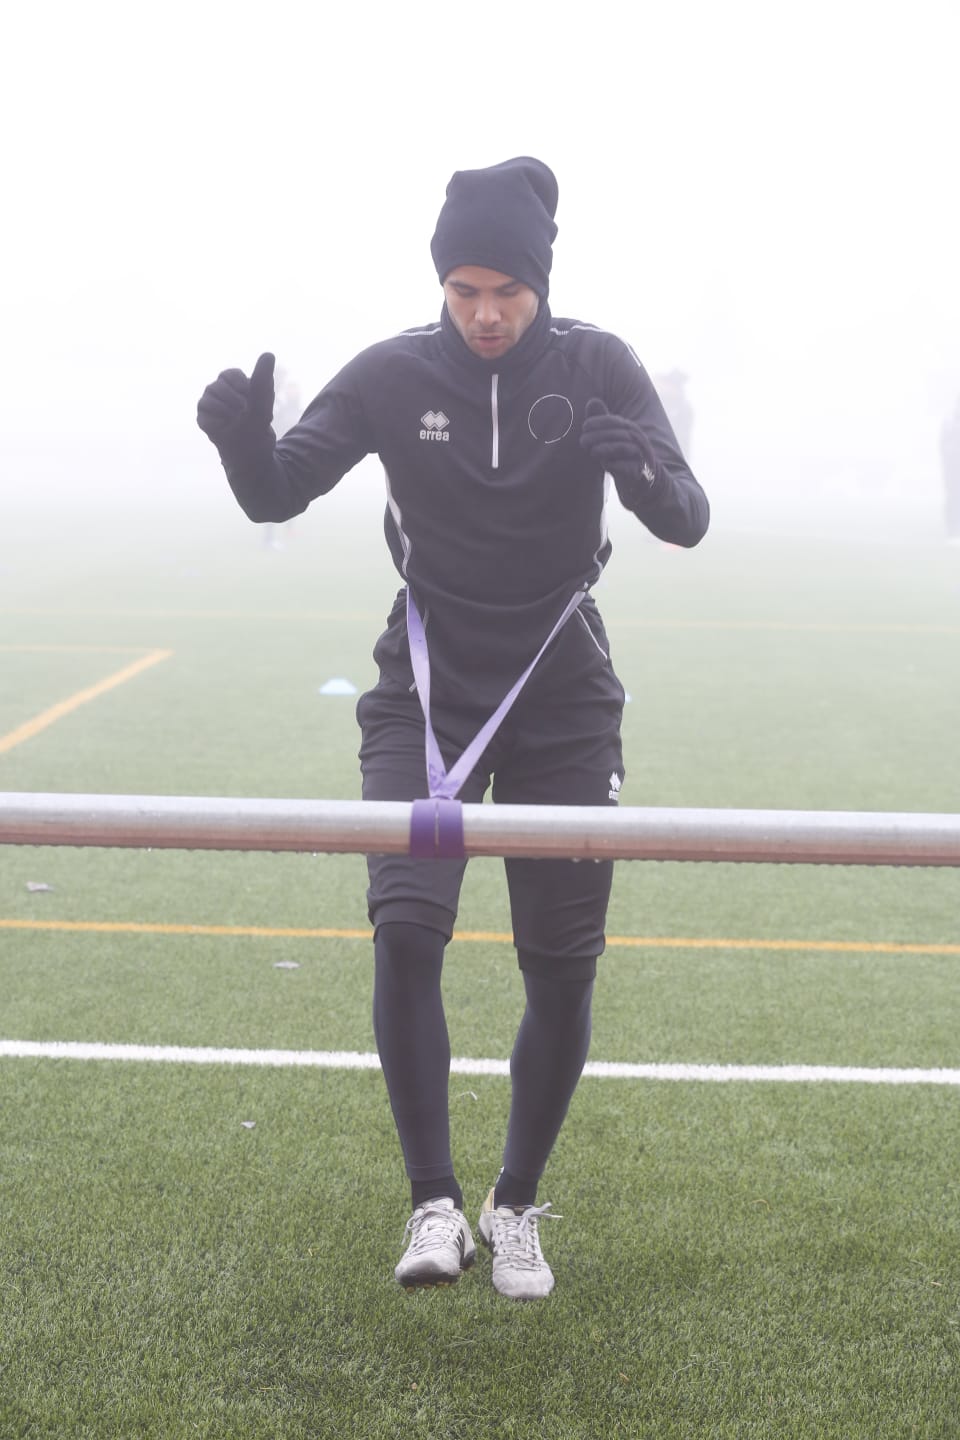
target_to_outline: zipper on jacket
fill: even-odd
[[[497,469],[499,465],[499,440],[498,417],[498,374],[493,374],[491,382],[492,445],[491,465],[493,469]]]

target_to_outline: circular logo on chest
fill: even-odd
[[[527,419],[528,428],[534,439],[546,444],[551,444],[563,439],[573,426],[574,412],[572,404],[566,396],[555,394],[549,394],[537,399],[530,408]]]

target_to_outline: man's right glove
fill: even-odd
[[[269,352],[259,356],[249,379],[240,369],[230,369],[222,372],[214,382],[206,387],[198,404],[197,423],[214,444],[219,446],[235,437],[263,434],[271,426],[275,398],[274,377],[275,356]]]

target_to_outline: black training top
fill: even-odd
[[[578,443],[587,400],[594,398],[642,425],[658,459],[656,484],[634,491],[614,476],[619,498],[656,537],[680,546],[694,546],[706,532],[710,507],[680,450],[650,378],[629,346],[612,334],[573,320],[554,319],[545,303],[515,346],[497,361],[471,353],[444,308],[440,322],[375,344],[350,361],[310,404],[300,422],[274,444],[272,433],[220,449],[230,484],[245,513],[254,521],[283,521],[301,512],[368,454],[377,453],[386,471],[385,532],[390,551],[423,616],[430,651],[433,700],[495,707],[546,638],[573,593],[596,582],[611,552],[604,517],[606,490],[603,468]],[[409,684],[411,676],[402,591],[375,653],[382,670]],[[596,614],[588,600],[583,613]]]

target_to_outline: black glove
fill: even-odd
[[[630,419],[610,413],[602,400],[595,398],[587,401],[580,439],[581,446],[610,472],[619,486],[623,485],[635,500],[655,492],[662,473],[651,445],[642,427]]]
[[[259,356],[249,380],[240,369],[225,370],[204,391],[198,404],[197,424],[217,447],[235,436],[263,434],[271,425],[275,398],[274,377],[275,356],[269,352]]]

